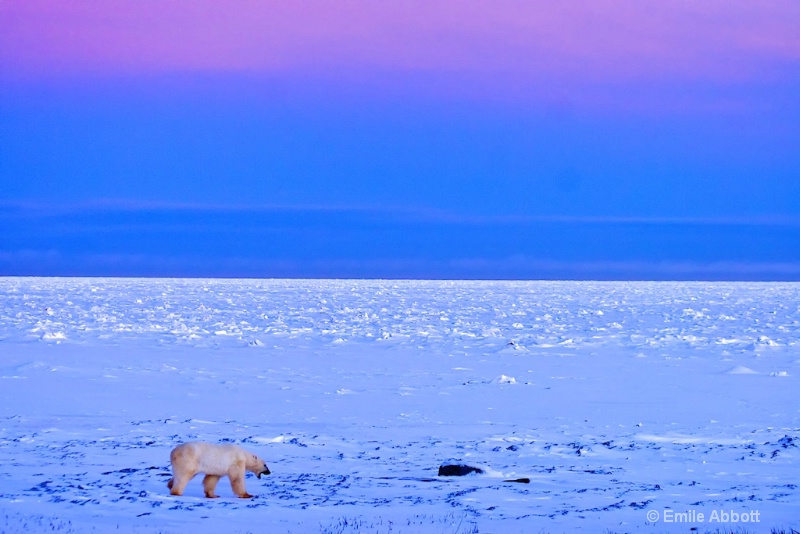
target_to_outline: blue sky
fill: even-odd
[[[313,11],[281,12],[280,4],[241,4],[254,19],[283,16],[285,24],[264,42],[243,17],[218,27],[211,3],[176,3],[171,13],[155,13],[162,7],[124,2],[100,16],[86,14],[86,1],[61,6],[60,17],[47,17],[46,4],[9,2],[0,12],[0,95],[0,274],[166,276],[662,279],[800,279],[800,53],[800,43],[790,22],[800,20],[797,4],[776,3],[753,21],[746,3],[710,4],[702,14],[690,10],[641,13],[633,2],[608,2],[598,19],[582,20],[587,7],[577,2],[563,12],[546,4],[506,2],[490,13],[448,15],[458,4],[438,1],[426,24],[389,1],[382,12],[357,13],[364,31],[349,35],[346,20],[319,21]],[[162,18],[194,16],[196,48],[177,43]],[[233,36],[246,35],[232,52],[211,53]],[[555,17],[562,25],[558,32],[534,21]],[[61,28],[71,23],[84,26],[73,35]],[[619,37],[618,26],[640,29]]]

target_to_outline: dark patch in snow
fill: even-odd
[[[474,473],[479,474],[483,474],[484,470],[480,468],[472,466],[460,464],[444,464],[439,467],[438,476],[465,476]]]

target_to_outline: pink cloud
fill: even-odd
[[[65,74],[146,74],[164,72],[237,72],[330,77],[340,80],[365,79],[379,73],[424,77],[431,75],[509,95],[557,93],[560,84],[594,84],[657,83],[667,80],[732,82],[781,76],[783,66],[800,63],[800,4],[795,0],[777,0],[756,3],[744,0],[671,0],[665,3],[630,0],[499,0],[495,2],[443,0],[330,1],[182,0],[155,2],[136,0],[95,1],[9,0],[0,3],[0,68],[8,75],[43,78]],[[455,92],[473,89],[450,87]]]

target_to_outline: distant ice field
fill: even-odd
[[[652,283],[37,278],[0,278],[0,531],[5,532],[522,532],[704,532],[743,527],[754,533],[800,525],[800,283]],[[225,478],[217,486],[221,499],[205,500],[199,476],[180,498],[168,494],[169,452],[175,445],[193,439],[236,442],[264,457],[273,474],[259,480],[249,474],[246,485],[254,500],[235,499]],[[438,466],[446,462],[461,462],[484,469],[481,475],[437,477]],[[503,482],[525,477],[530,484]]]

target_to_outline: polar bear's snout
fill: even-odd
[[[249,469],[260,479],[262,474],[267,475],[271,474],[266,462],[259,457],[253,454],[252,461],[255,464]]]

